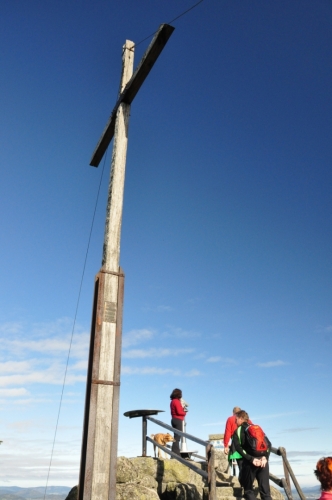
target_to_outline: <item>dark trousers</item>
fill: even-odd
[[[180,447],[179,445],[181,437],[178,434],[174,433],[175,442],[173,442],[172,447],[172,451],[175,453],[180,456]],[[172,427],[178,430],[183,431],[183,420],[178,419],[176,418],[172,418],[171,423]]]
[[[241,485],[241,474],[243,462],[244,459],[240,458],[242,459],[236,459],[238,467],[238,478]]]
[[[257,479],[261,500],[272,500],[271,497],[269,482],[269,466],[268,462],[264,468],[255,466],[250,462],[244,458],[241,471],[240,480],[241,484],[244,489],[244,496],[246,500],[257,500],[253,490],[253,483],[255,478]]]

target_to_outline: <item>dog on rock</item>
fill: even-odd
[[[168,442],[174,442],[175,440],[169,433],[163,434],[164,433],[160,433],[153,435],[152,433],[151,438],[159,444],[165,447]],[[158,458],[169,458],[168,454],[166,453],[154,444],[154,454],[156,458],[156,447],[158,450]]]

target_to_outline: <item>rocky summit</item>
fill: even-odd
[[[117,467],[116,500],[208,500],[208,489],[204,478],[176,460],[162,459],[157,459],[150,457],[139,457],[133,458],[119,457]],[[217,500],[242,500],[243,491],[237,478],[226,473],[228,464],[224,453],[218,452],[216,459],[217,491]],[[271,495],[273,500],[284,500],[282,493],[271,486]],[[77,500],[78,489],[76,485],[69,493],[66,500]],[[203,462],[194,462],[195,466],[204,470],[207,465]],[[257,498],[260,498],[256,487]]]

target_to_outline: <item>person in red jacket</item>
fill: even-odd
[[[232,436],[237,429],[238,426],[236,422],[236,416],[235,414],[242,410],[238,407],[234,407],[233,410],[233,415],[227,419],[226,424],[224,436],[224,450],[225,454],[229,454],[229,443]]]
[[[170,404],[171,416],[172,417],[171,422],[172,427],[178,430],[183,431],[183,422],[186,414],[181,403],[182,393],[181,389],[175,388],[172,392],[170,396],[171,402]],[[175,442],[173,442],[172,447],[172,451],[178,455],[180,455],[180,445],[179,447],[180,439],[180,435],[174,433]]]

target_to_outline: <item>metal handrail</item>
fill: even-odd
[[[178,430],[158,420],[151,417],[146,414],[142,414],[142,456],[146,457],[146,442],[149,441],[181,463],[206,479],[208,484],[209,500],[217,500],[216,485],[215,456],[215,450],[212,444],[208,442],[186,433]],[[206,451],[207,472],[200,469],[180,456],[173,452],[168,448],[161,445],[148,436],[147,435],[147,420],[148,420],[177,434],[205,447]]]
[[[210,443],[207,441],[202,440],[196,437],[182,431],[180,431],[165,423],[151,417],[145,417],[152,422],[169,430],[181,436],[181,437],[185,437],[205,447]]]

